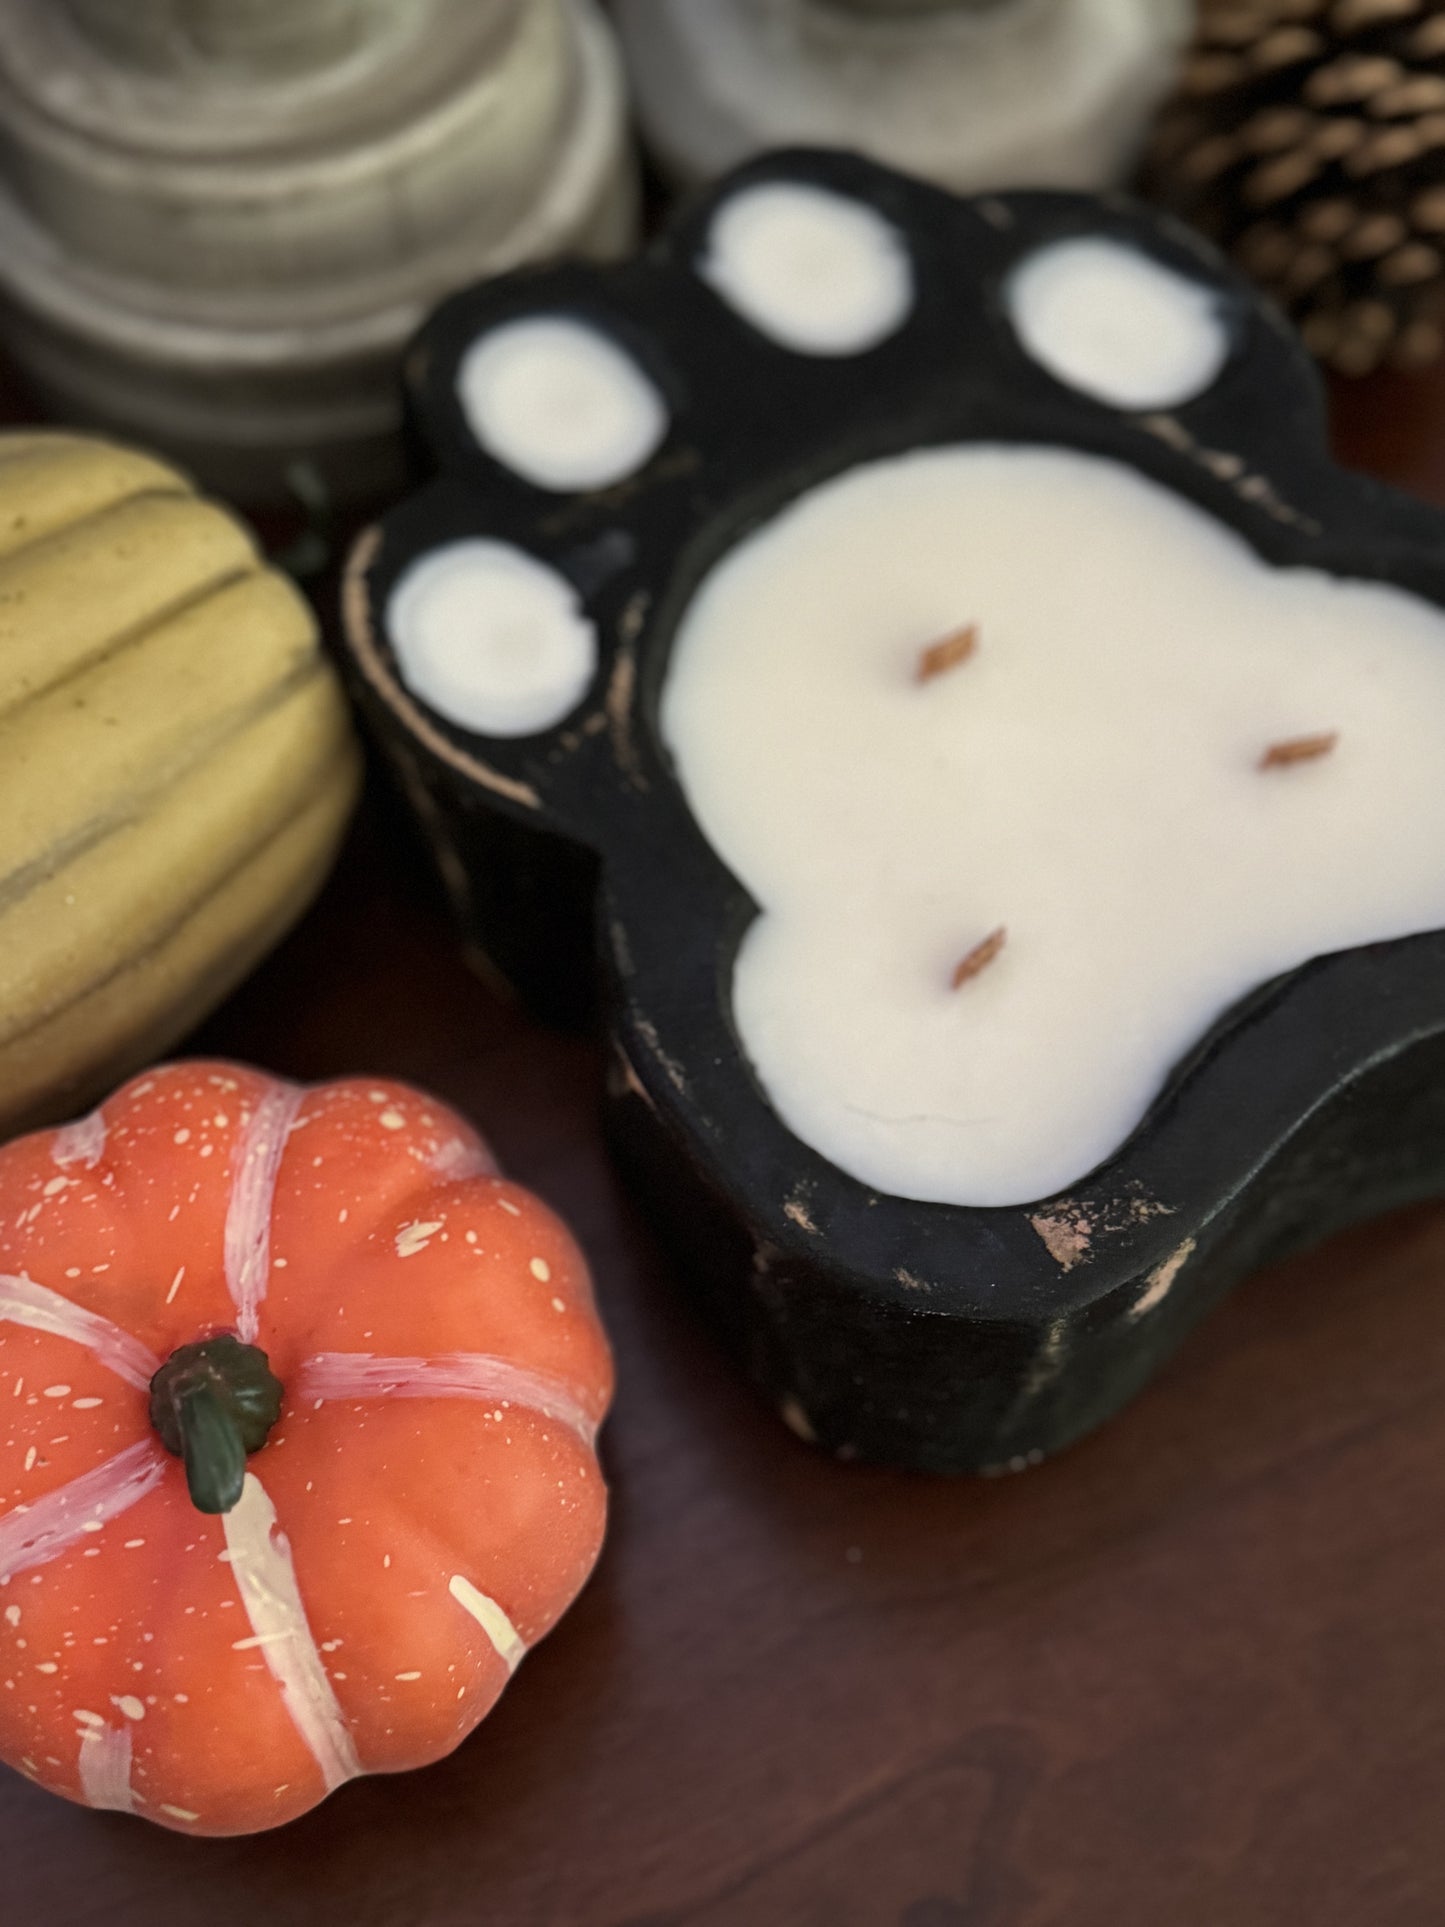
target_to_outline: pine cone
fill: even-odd
[[[1445,0],[1200,0],[1198,28],[1176,92],[1161,113],[1144,163],[1143,192],[1202,228],[1291,314],[1317,358],[1348,374],[1364,373],[1382,364],[1421,368],[1445,350]]]

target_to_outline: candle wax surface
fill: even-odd
[[[896,332],[910,314],[915,296],[912,263],[904,237],[888,220],[863,202],[805,183],[779,181],[740,189],[718,206],[698,272],[730,306],[765,336],[796,353],[841,357],[865,352]]]
[[[526,736],[558,723],[583,699],[597,667],[597,638],[575,589],[557,571],[509,544],[478,538],[442,545],[409,565],[388,600],[387,626],[404,684],[447,719],[480,733],[501,737]]]
[[[1119,408],[1162,408],[1180,406],[1212,386],[1229,354],[1230,338],[1217,291],[1173,271],[1137,249],[1096,235],[1057,242],[1039,249],[1015,267],[1005,287],[1005,308],[1024,349],[1058,381]]]
[[[635,472],[655,451],[668,429],[666,408],[653,382],[621,348],[590,324],[565,316],[539,315],[502,323],[480,336],[463,356],[457,375],[457,393],[471,432],[486,451],[526,480],[555,492],[607,487]]]
[[[868,1187],[909,1198],[980,1207],[1033,1202],[1075,1184],[1123,1144],[1182,1057],[1247,991],[1319,954],[1445,925],[1445,614],[1399,590],[1267,565],[1227,526],[1128,468],[1077,451],[974,445],[924,450],[863,465],[807,492],[713,566],[682,616],[662,694],[661,730],[700,828],[759,907],[734,965],[733,1010],[745,1050],[773,1107],[800,1138]],[[918,679],[922,651],[977,624],[974,650],[929,680]],[[1337,730],[1330,754],[1261,770],[1269,746]],[[955,989],[958,964],[1002,926],[1007,942]]]

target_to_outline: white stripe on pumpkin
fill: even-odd
[[[362,1772],[355,1746],[308,1624],[287,1538],[278,1525],[274,1505],[255,1473],[246,1473],[241,1499],[222,1519],[229,1561],[259,1654],[279,1686],[287,1713],[315,1760],[328,1792]]]
[[[241,1132],[235,1148],[230,1196],[224,1232],[224,1267],[228,1288],[237,1312],[237,1332],[242,1342],[255,1343],[259,1327],[259,1307],[266,1294],[270,1265],[270,1234],[275,1188],[288,1135],[305,1094],[301,1088],[287,1084],[268,1090]]]
[[[28,1506],[16,1506],[0,1518],[0,1584],[32,1568],[49,1563],[75,1541],[129,1509],[159,1483],[169,1460],[157,1440],[153,1436],[142,1440],[83,1475],[47,1493]]]
[[[124,1812],[135,1812],[135,1802],[130,1779],[133,1743],[130,1727],[113,1728],[101,1720],[83,1722],[79,1729],[78,1771],[85,1800],[91,1808]]]
[[[478,1144],[467,1142],[458,1137],[453,1137],[440,1145],[430,1160],[431,1169],[439,1178],[454,1182],[481,1176],[498,1176],[497,1166],[489,1151]]]
[[[485,1353],[455,1353],[427,1357],[383,1356],[361,1353],[324,1352],[314,1355],[302,1366],[297,1391],[298,1399],[329,1400],[364,1398],[458,1398],[524,1407],[571,1428],[587,1445],[594,1441],[598,1427],[567,1384],[549,1373],[525,1368]]]
[[[88,1169],[94,1168],[103,1153],[107,1136],[107,1126],[102,1112],[98,1110],[64,1126],[56,1132],[51,1149],[52,1162],[65,1171],[74,1163],[80,1163]]]
[[[0,1274],[0,1322],[9,1322],[72,1341],[88,1349],[100,1362],[136,1388],[146,1390],[160,1362],[144,1343],[102,1316],[85,1309],[23,1274]]]
[[[504,1609],[490,1596],[482,1592],[462,1575],[454,1573],[449,1580],[449,1595],[478,1623],[510,1673],[515,1671],[528,1649]]]

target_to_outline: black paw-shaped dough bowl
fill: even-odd
[[[412,433],[434,476],[359,540],[346,584],[346,643],[356,695],[427,836],[467,941],[545,1014],[576,1013],[596,990],[610,1035],[609,1112],[617,1153],[677,1260],[677,1280],[703,1305],[768,1401],[800,1435],[837,1454],[942,1471],[1017,1468],[1083,1434],[1134,1394],[1226,1287],[1264,1260],[1350,1221],[1435,1191],[1445,1176],[1445,933],[1432,932],[1320,958],[1256,991],[1191,1052],[1123,1147],[1065,1194],[1015,1208],[966,1208],[883,1196],[845,1174],[784,1127],[748,1065],[730,1010],[731,963],[756,908],[695,824],[659,733],[658,700],[674,631],[694,587],[716,559],[800,490],[861,461],[924,445],[977,441],[1047,444],[1107,455],[1168,486],[1244,536],[1263,561],[1390,583],[1445,606],[1445,527],[1434,513],[1330,463],[1316,375],[1282,321],[1192,236],[1123,199],[1032,193],[964,201],[848,156],[795,152],[767,157],[727,179],[640,259],[617,268],[565,267],[498,280],[449,299],[423,329],[406,363]],[[571,713],[539,734],[490,738],[452,724],[405,687],[386,623],[390,596],[409,564],[445,543],[481,535],[515,544],[572,583],[598,636],[597,673]],[[1030,360],[1010,327],[999,291],[1012,266],[1043,242],[1084,233],[1119,239],[1214,290],[1229,329],[1229,358],[1212,386],[1174,410],[1121,410],[1068,387]],[[774,180],[815,182],[877,209],[907,238],[916,286],[912,312],[885,341],[860,354],[797,354],[753,329],[695,271],[717,205],[751,184]],[[477,447],[457,400],[456,369],[469,344],[504,320],[535,313],[586,318],[643,367],[667,406],[666,434],[637,471],[611,486],[570,494],[531,484]]]

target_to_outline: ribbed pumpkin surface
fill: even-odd
[[[246,530],[161,462],[140,453],[65,435],[0,434],[0,1130],[10,1131],[64,1115],[178,1038],[232,987],[295,919],[325,875],[354,797],[359,765],[343,699],[303,599],[259,558]]]

